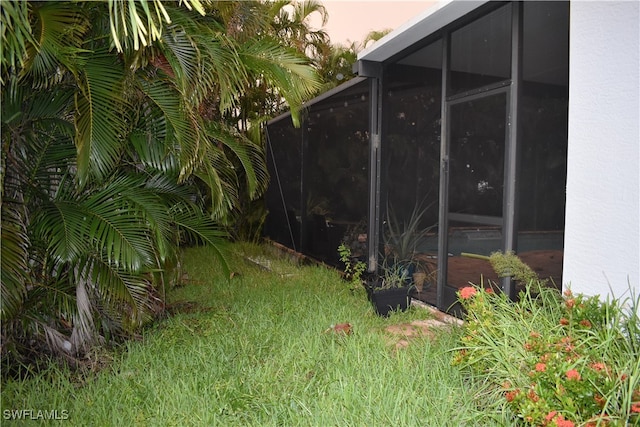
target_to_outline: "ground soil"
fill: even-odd
[[[413,321],[411,322],[387,326],[385,329],[389,336],[389,344],[394,346],[395,350],[408,347],[413,339],[420,338],[427,338],[431,339],[435,337],[438,330],[447,327],[452,324],[460,324],[461,320],[441,312],[414,299],[411,304],[419,306],[433,314],[433,318]]]

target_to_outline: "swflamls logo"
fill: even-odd
[[[7,409],[3,411],[3,418],[6,420],[67,420],[69,417],[69,412],[66,410],[47,410],[25,409]]]

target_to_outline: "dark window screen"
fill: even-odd
[[[477,99],[458,103],[451,106],[451,118],[450,127],[451,137],[449,161],[450,179],[449,212],[501,217],[503,202],[506,109],[506,93],[501,93]]]
[[[268,126],[267,155],[267,163],[270,176],[270,183],[266,195],[268,214],[265,224],[264,235],[288,247],[300,250],[301,200],[301,186],[302,136],[301,128],[294,128],[290,117],[286,117]]]
[[[564,218],[568,127],[568,74],[569,4],[564,2],[524,2],[524,23],[523,84],[520,115],[521,132],[520,137],[519,210],[519,226],[522,231],[564,230]],[[525,247],[525,239],[520,246]]]
[[[505,80],[510,78],[511,40],[511,5],[508,4],[496,10],[451,33],[450,63],[450,95],[460,93]]]

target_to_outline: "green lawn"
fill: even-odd
[[[335,271],[315,266],[300,266],[277,257],[269,249],[235,244],[233,262],[234,278],[228,282],[208,248],[189,249],[184,254],[185,269],[189,277],[189,285],[169,291],[168,299],[176,314],[149,327],[138,341],[132,341],[118,351],[106,368],[81,380],[57,368],[51,368],[26,381],[4,381],[2,391],[3,425],[47,425],[47,420],[5,421],[11,410],[33,410],[27,417],[36,418],[39,411],[57,411],[58,418],[68,418],[66,425],[108,426],[212,426],[276,426],[415,426],[505,425],[500,416],[484,413],[473,406],[479,401],[458,368],[451,366],[451,348],[456,345],[456,330],[439,332],[435,338],[416,338],[407,348],[395,349],[397,338],[384,331],[388,325],[429,317],[429,312],[418,308],[384,319],[375,315],[363,291],[352,292]],[[354,329],[350,336],[341,336],[326,332],[331,326],[348,321]],[[247,256],[270,268],[266,270],[247,260]]]

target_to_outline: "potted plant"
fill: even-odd
[[[409,217],[403,220],[399,220],[395,212],[389,207],[387,211],[387,228],[385,232],[385,251],[382,264],[379,269],[379,274],[369,277],[366,284],[367,293],[378,314],[387,317],[390,311],[398,309],[403,311],[408,308],[410,299],[409,294],[414,285],[414,273],[425,271],[416,260],[416,250],[423,237],[436,226],[434,224],[424,228],[421,224],[426,212],[433,204],[425,205],[419,201],[414,207]],[[352,282],[362,283],[362,275],[366,268],[365,264],[361,261],[354,262],[350,247],[343,243],[338,249],[341,261],[345,264],[345,277]]]
[[[387,210],[387,219],[386,223],[384,256],[378,277],[374,277],[368,285],[369,296],[378,314],[385,317],[393,310],[399,309],[403,311],[408,308],[410,299],[409,294],[419,280],[414,280],[414,276],[425,270],[420,265],[416,258],[416,249],[426,234],[435,227],[435,224],[425,227],[420,225],[427,211],[434,203],[426,204],[418,201],[407,218],[399,219],[397,213],[389,206]]]
[[[401,263],[393,257],[386,257],[381,268],[381,274],[373,279],[368,285],[369,297],[377,313],[381,316],[387,317],[391,311],[396,310],[405,311],[409,306],[410,297],[409,293],[413,285],[410,264]]]
[[[368,296],[378,314],[387,317],[390,311],[398,309],[403,311],[407,309],[409,304],[409,291],[411,288],[411,279],[409,272],[406,268],[401,268],[399,263],[394,261],[384,260],[382,268],[383,275],[375,276],[367,280],[366,287]],[[352,256],[350,247],[343,243],[338,248],[338,253],[341,261],[344,265],[345,279],[350,283],[352,291],[364,284],[362,277],[366,269],[366,264]]]
[[[419,202],[415,204],[409,217],[401,220],[395,211],[390,205],[387,209],[387,219],[386,223],[387,227],[385,234],[385,242],[386,250],[393,253],[394,257],[401,262],[405,260],[413,263],[417,247],[428,232],[434,228],[436,224],[430,225],[426,227],[421,227],[421,222],[428,209],[434,204],[432,202],[423,207],[423,202]]]

